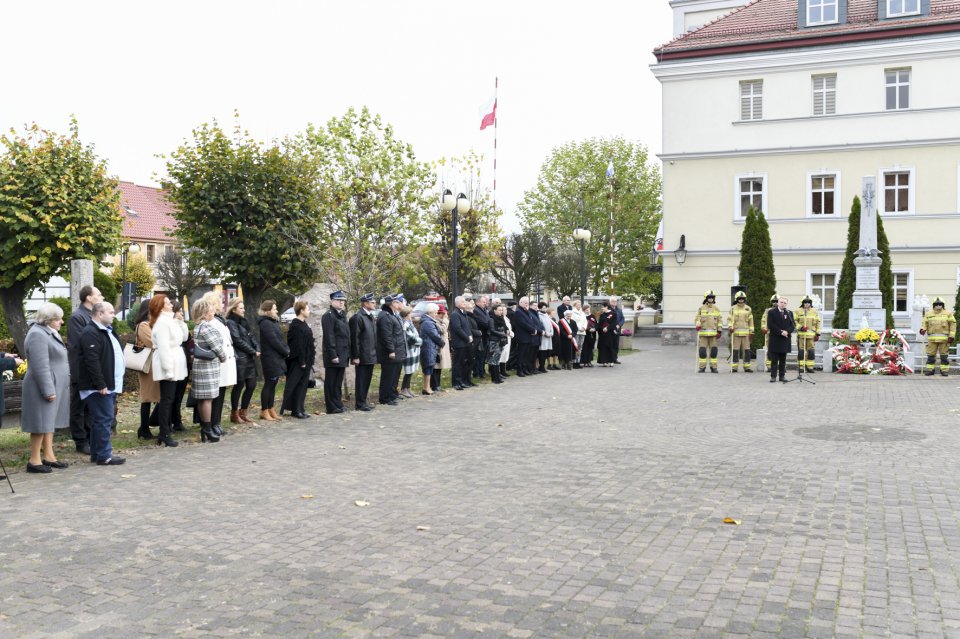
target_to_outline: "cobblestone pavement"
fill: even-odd
[[[765,375],[695,374],[693,349],[637,340],[644,349],[624,357],[622,367],[550,374],[378,408],[372,413],[322,417],[232,436],[218,444],[145,451],[118,469],[79,465],[50,476],[16,474],[17,495],[0,495],[0,637],[660,637],[960,637],[960,396],[960,378],[865,378],[815,373],[816,386],[769,384]]]

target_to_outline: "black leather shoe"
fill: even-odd
[[[101,466],[108,466],[121,465],[125,463],[125,458],[119,457],[112,457],[105,460],[101,460],[95,463]]]
[[[388,401],[381,404],[383,404],[391,406],[398,406],[399,402],[394,399],[392,399]]]
[[[137,438],[147,440],[153,438],[153,435],[149,429],[149,428],[145,429],[141,428],[137,431]]]
[[[177,432],[185,432],[186,428],[181,424],[173,424],[172,427],[172,431]]]
[[[364,404],[357,406],[357,410],[365,412],[368,412],[372,410],[372,407],[368,405]]]
[[[770,381],[770,383],[775,383],[777,381],[776,378],[772,378],[768,381]]]
[[[64,469],[68,468],[69,464],[65,462],[57,460],[55,461],[50,461],[43,459],[42,461],[42,465],[47,466],[51,468]]]
[[[51,468],[41,463],[40,465],[34,465],[28,462],[26,466],[26,472],[31,473],[40,473],[40,474],[53,472]]]
[[[464,390],[465,387],[462,385],[458,385],[454,386],[454,388],[455,390],[460,391]]]
[[[179,445],[179,442],[169,437],[165,439],[157,438],[157,446],[176,447]]]
[[[337,414],[344,413],[344,410],[342,409],[334,409],[336,410],[327,411],[327,414]]]
[[[91,450],[90,446],[88,442],[82,442],[76,444],[76,449],[77,453],[87,455],[91,455]]]
[[[296,413],[292,416],[298,419],[307,419],[309,416],[305,413]]]

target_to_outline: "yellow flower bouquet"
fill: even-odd
[[[865,328],[858,331],[855,335],[854,339],[859,343],[864,343],[866,342],[875,343],[879,342],[880,338],[879,334],[871,328]]]

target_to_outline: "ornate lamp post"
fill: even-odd
[[[128,254],[138,254],[140,250],[139,244],[135,242],[131,242],[123,245],[121,255],[122,279],[121,304],[121,311],[125,313],[128,307],[128,303],[126,274],[126,270]]]
[[[458,282],[459,259],[458,240],[458,232],[459,222],[458,215],[460,211],[467,212],[470,210],[470,204],[465,194],[461,192],[455,197],[450,189],[444,189],[441,201],[441,209],[446,212],[452,213],[452,255],[451,292],[452,298],[456,297],[459,291]]]
[[[580,263],[580,294],[581,302],[585,304],[586,290],[585,252],[585,244],[590,241],[592,234],[589,230],[582,228],[576,228],[573,233],[573,237],[575,241],[579,241]]]

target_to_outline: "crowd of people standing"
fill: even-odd
[[[329,414],[344,413],[343,390],[346,368],[355,367],[355,410],[374,410],[369,396],[375,368],[381,367],[376,403],[389,407],[414,397],[414,383],[422,396],[441,392],[442,370],[450,369],[453,390],[463,391],[489,375],[493,384],[502,384],[513,372],[520,377],[593,366],[595,350],[599,366],[615,365],[624,317],[616,297],[597,310],[566,297],[555,310],[544,302],[535,305],[526,296],[511,304],[485,296],[456,296],[452,310],[441,301],[429,303],[418,318],[401,293],[384,297],[379,309],[374,294],[363,295],[360,308],[348,319],[345,293],[336,291],[320,321],[325,410]],[[242,299],[235,298],[224,307],[221,295],[211,291],[196,301],[191,310],[195,325],[191,333],[181,305],[161,293],[142,303],[135,322],[134,350],[148,349],[149,366],[138,368],[140,420],[137,436],[170,448],[179,445],[171,433],[185,430],[182,406],[184,398],[200,428],[200,442],[216,443],[226,434],[221,422],[228,397],[231,423],[253,423],[249,410],[261,375],[260,420],[279,421],[286,414],[299,419],[307,418],[306,397],[315,383],[316,341],[308,321],[312,307],[303,299],[294,304],[295,317],[283,336],[276,301],[266,299],[258,310],[256,337]],[[80,304],[69,320],[66,345],[59,336],[64,311],[55,304],[42,304],[27,335],[24,355],[29,364],[24,383],[22,429],[32,435],[27,473],[48,473],[68,466],[55,458],[53,430],[69,426],[77,450],[98,465],[122,465],[126,460],[113,454],[109,438],[116,425],[117,403],[127,367],[123,345],[113,329],[115,311],[95,287],[85,286],[79,292]],[[16,355],[0,354],[0,367],[11,368],[24,362]],[[286,379],[279,410],[275,406],[279,379]]]

